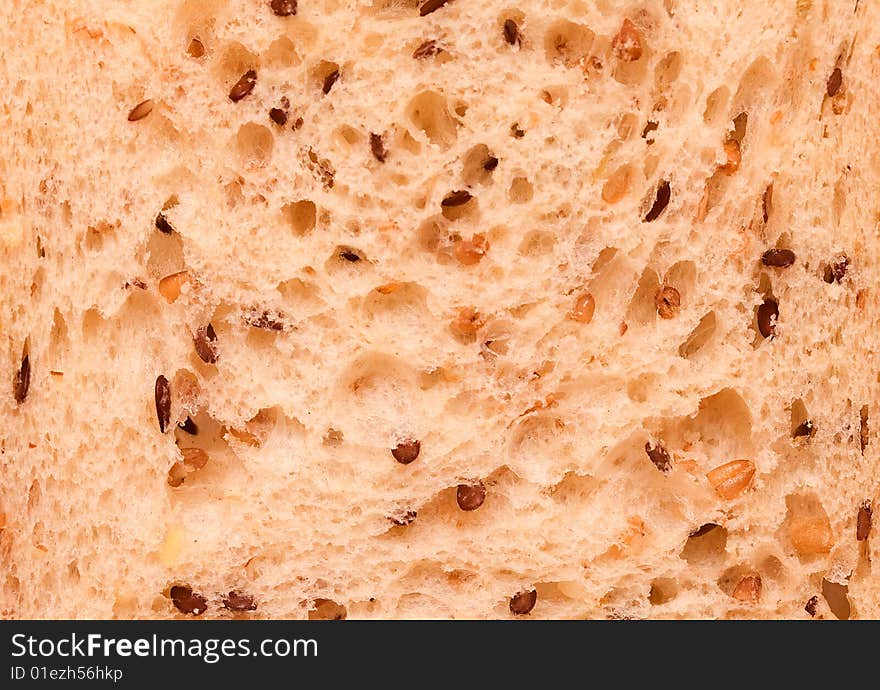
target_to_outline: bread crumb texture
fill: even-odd
[[[872,505],[878,495],[878,287],[880,6],[863,0],[793,0],[749,3],[690,0],[166,0],[45,2],[6,0],[0,9],[4,45],[0,151],[0,373],[0,612],[4,618],[872,618],[880,616],[880,586],[873,571]]]

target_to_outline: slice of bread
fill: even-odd
[[[0,612],[5,617],[532,618],[866,618],[880,615],[880,593],[872,569],[871,508],[878,476],[878,113],[880,7],[867,1],[537,0],[168,0],[42,2],[6,1],[0,10],[4,54],[0,149],[0,296],[5,389],[0,396]]]

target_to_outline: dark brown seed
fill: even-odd
[[[694,531],[689,534],[689,537],[701,537],[707,534],[715,529],[719,527],[719,525],[712,523],[706,523]]]
[[[672,466],[670,455],[663,445],[659,443],[654,446],[649,442],[644,445],[646,453],[657,469],[664,473],[669,472]]]
[[[794,438],[805,437],[809,437],[813,435],[814,430],[814,426],[811,420],[807,420],[802,423],[791,433]]]
[[[507,43],[511,45],[521,45],[521,36],[516,22],[510,18],[504,21],[503,30],[504,37]]]
[[[245,316],[245,322],[250,326],[264,330],[275,331],[282,331],[284,328],[284,324],[270,315],[268,311],[264,311],[261,313],[256,313]]]
[[[405,526],[411,524],[417,518],[417,512],[413,510],[409,510],[388,518],[395,526]]]
[[[526,133],[519,125],[518,123],[514,123],[511,127],[511,135],[515,138],[519,139],[524,137]]]
[[[269,116],[272,121],[279,126],[285,126],[288,120],[288,115],[286,111],[280,108],[272,108],[269,112]]]
[[[868,405],[863,405],[860,410],[860,417],[859,440],[861,454],[864,455],[865,450],[869,442],[869,429],[868,422],[869,416]]]
[[[252,596],[239,591],[231,591],[223,600],[224,607],[235,612],[243,612],[256,610],[257,606]]]
[[[202,41],[197,37],[193,37],[189,44],[187,51],[190,56],[197,59],[203,57],[205,54],[205,47]]]
[[[439,9],[453,0],[424,0],[420,7],[420,16],[425,16]]]
[[[384,163],[387,157],[387,152],[384,145],[382,137],[380,134],[372,133],[370,135],[370,146],[372,154],[379,162]]]
[[[648,135],[652,132],[657,130],[659,126],[658,122],[648,120],[641,134],[641,138],[646,139]]]
[[[780,268],[790,267],[795,261],[796,257],[793,251],[789,249],[778,249],[774,248],[764,252],[761,259],[762,263],[766,266]]]
[[[185,432],[191,435],[198,435],[198,427],[189,415],[184,422],[178,424],[178,427]]]
[[[812,596],[806,603],[804,610],[812,617],[816,616],[819,601],[817,596]]]
[[[668,181],[661,181],[658,187],[655,200],[651,208],[645,217],[643,222],[653,222],[661,215],[666,208],[671,198],[671,189]]]
[[[857,526],[856,535],[857,541],[866,541],[871,531],[872,521],[872,508],[869,501],[865,501],[859,508],[857,516]]]
[[[189,614],[197,616],[205,612],[207,608],[207,602],[206,598],[199,594],[193,592],[191,588],[187,586],[173,586],[170,591],[170,596],[175,607],[184,614]]]
[[[14,378],[14,384],[13,388],[14,398],[17,404],[22,404],[25,400],[28,394],[30,382],[30,372],[29,355],[25,354],[22,359],[20,367],[16,372]]]
[[[762,201],[762,213],[764,224],[768,221],[770,212],[772,207],[773,183],[771,182],[766,188],[763,194]]]
[[[823,278],[825,282],[830,284],[835,282],[840,283],[847,274],[849,264],[849,260],[847,256],[841,255],[825,267]]]
[[[206,363],[213,364],[217,362],[218,354],[216,343],[217,337],[212,325],[210,323],[205,327],[200,327],[197,331],[194,337],[194,345],[197,355]]]
[[[292,130],[297,130],[301,128],[304,123],[304,121],[302,117],[298,117],[296,121],[294,123],[292,127]]]
[[[520,592],[511,597],[509,604],[510,611],[515,615],[525,615],[531,612],[535,605],[537,600],[537,592],[535,589],[525,592]]]
[[[459,484],[457,488],[457,502],[460,509],[464,511],[473,511],[479,508],[483,505],[486,495],[486,489],[482,481],[475,484]]]
[[[497,167],[499,163],[499,159],[491,155],[483,164],[483,169],[488,172],[494,171]]]
[[[406,440],[400,442],[395,448],[391,450],[392,455],[397,462],[401,464],[408,465],[417,459],[420,453],[420,442],[417,440]]]
[[[325,95],[329,93],[332,88],[337,81],[340,75],[339,69],[335,69],[327,75],[324,79],[323,83],[322,90]]]
[[[455,207],[463,205],[467,203],[472,199],[472,195],[468,192],[464,190],[452,191],[444,197],[441,203],[441,207],[448,208]]]
[[[761,335],[765,338],[770,338],[775,336],[776,326],[776,321],[779,315],[778,303],[774,300],[770,298],[766,298],[764,302],[759,307],[757,313],[757,319],[758,329]]]
[[[174,232],[174,228],[170,224],[164,214],[160,212],[157,216],[155,220],[155,227],[161,232],[165,234],[171,234]]]
[[[282,17],[296,15],[298,0],[271,0],[270,6],[275,15]]]
[[[432,40],[427,40],[420,44],[415,50],[411,56],[415,59],[425,59],[429,57],[432,57],[442,52],[442,48],[437,44],[436,40],[430,39]]]
[[[229,99],[233,102],[238,102],[252,92],[255,86],[257,78],[257,74],[255,70],[251,69],[246,72],[236,83],[231,89],[229,93]]]
[[[171,407],[171,396],[170,385],[167,379],[163,374],[157,377],[155,384],[155,404],[160,430],[163,434],[170,423]]]
[[[839,92],[842,85],[842,73],[840,68],[835,68],[827,81],[827,93],[829,97],[834,97]]]
[[[128,122],[135,122],[143,119],[151,113],[153,109],[153,104],[152,100],[148,99],[137,104],[129,113],[128,118]]]
[[[354,250],[345,249],[339,252],[339,256],[343,259],[352,263],[355,263],[360,261],[362,257]]]
[[[660,317],[664,319],[671,319],[675,317],[681,305],[681,296],[678,290],[669,286],[664,286],[655,293],[655,306]]]

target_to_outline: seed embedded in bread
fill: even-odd
[[[818,610],[819,601],[817,596],[813,596],[805,603],[804,609],[811,617],[815,617]]]
[[[400,441],[390,452],[397,462],[404,465],[408,465],[417,459],[420,453],[420,441],[412,439]]]
[[[638,30],[629,18],[625,18],[618,32],[612,39],[612,52],[617,59],[623,62],[631,62],[639,60],[642,56],[643,50],[641,36]]]
[[[662,180],[658,186],[655,199],[651,208],[644,218],[644,222],[652,222],[658,219],[668,205],[671,198],[671,187],[668,181]]]
[[[190,435],[198,435],[198,428],[196,424],[191,417],[187,416],[186,420],[182,423],[178,423],[178,428]]]
[[[587,292],[583,292],[578,295],[569,314],[569,318],[583,324],[588,324],[592,321],[595,311],[596,306],[595,299],[591,293]]]
[[[840,90],[843,82],[842,73],[841,68],[836,67],[832,72],[827,82],[827,94],[830,98],[836,96]]]
[[[486,495],[486,487],[481,481],[474,484],[458,484],[456,496],[458,505],[461,510],[468,512],[476,510],[483,505]]]
[[[414,522],[417,517],[417,512],[413,510],[407,510],[389,517],[388,519],[396,526],[406,526]]]
[[[649,441],[645,445],[645,452],[657,469],[664,473],[668,473],[672,467],[672,463],[670,455],[664,446],[659,443],[653,446]]]
[[[217,362],[218,356],[218,352],[216,343],[217,339],[216,333],[211,323],[206,326],[199,328],[194,337],[194,347],[196,352],[202,361],[209,364],[213,364]]]
[[[22,358],[20,366],[15,374],[13,384],[13,392],[15,401],[19,406],[26,400],[29,390],[31,374],[29,356],[29,354],[25,354]]]
[[[269,116],[272,121],[277,125],[281,127],[285,126],[288,120],[288,113],[284,109],[275,107],[269,110]]]
[[[335,69],[325,76],[322,86],[322,91],[325,95],[328,94],[340,77],[340,73],[339,69]]]
[[[243,74],[230,90],[228,96],[231,101],[235,103],[240,101],[252,92],[255,87],[257,79],[257,72],[251,68]]]
[[[719,167],[719,170],[729,175],[736,173],[740,166],[742,158],[740,142],[733,138],[728,138],[724,144],[724,150],[726,158],[726,162]]]
[[[795,253],[789,249],[772,248],[764,252],[761,259],[763,265],[770,267],[785,268],[793,265],[796,259]]]
[[[188,272],[184,270],[164,277],[159,281],[158,290],[161,295],[169,304],[174,303],[180,297],[183,285],[189,280],[189,276]]]
[[[663,286],[657,292],[655,296],[655,306],[660,317],[664,319],[671,319],[676,316],[681,306],[681,296],[678,290],[670,286]]]
[[[171,412],[171,394],[170,385],[167,378],[163,375],[159,375],[155,382],[155,406],[159,424],[160,432],[164,433],[170,422]]]
[[[732,500],[741,494],[752,484],[756,471],[755,464],[748,460],[741,459],[724,464],[713,469],[706,475],[711,486],[720,497],[727,500]]]
[[[507,43],[511,45],[521,45],[522,38],[517,23],[512,19],[506,19],[503,25],[503,34]]]
[[[810,420],[806,420],[797,426],[792,433],[792,437],[794,438],[811,437],[815,430],[813,422]]]
[[[779,314],[779,307],[777,301],[767,297],[759,307],[757,313],[758,330],[764,338],[770,338],[775,337],[776,331],[776,324]]]
[[[253,597],[246,593],[236,590],[229,592],[222,602],[224,607],[229,610],[235,612],[245,612],[257,610],[257,605]]]
[[[414,51],[412,55],[414,59],[420,60],[435,56],[444,50],[442,48],[435,39],[430,39],[422,42]]]
[[[471,193],[465,190],[459,190],[448,193],[441,202],[441,206],[445,208],[451,208],[461,206],[469,202],[472,198]]]
[[[847,274],[849,263],[849,258],[845,255],[840,255],[830,262],[824,269],[823,278],[826,283],[841,283]]]
[[[509,604],[509,608],[512,614],[517,615],[527,615],[532,611],[537,601],[537,591],[533,589],[529,591],[520,592],[511,597]]]
[[[185,614],[197,616],[202,615],[207,609],[207,601],[205,597],[200,594],[194,593],[192,589],[188,586],[182,585],[172,587],[169,594],[175,607],[180,611]]]
[[[270,6],[275,15],[281,17],[296,15],[298,7],[298,0],[271,0]]]
[[[856,535],[857,541],[864,541],[868,539],[872,525],[872,507],[870,501],[865,501],[859,508],[857,515],[857,526]]]
[[[372,133],[370,135],[370,146],[371,152],[374,158],[381,163],[385,163],[387,156],[387,151],[384,144],[382,136],[380,134]]]
[[[459,239],[454,243],[453,252],[455,257],[459,263],[465,266],[470,266],[479,263],[483,258],[489,249],[489,242],[485,235],[481,233],[477,233],[469,240]]]
[[[153,102],[150,98],[139,103],[131,109],[128,115],[128,122],[136,122],[145,118],[153,111]]]
[[[453,1],[451,0],[423,0],[420,6],[420,16],[425,16],[439,9],[448,3]]]
[[[759,574],[754,574],[743,577],[734,589],[732,594],[733,598],[746,603],[757,603],[760,598],[762,589],[762,580]]]
[[[156,217],[155,222],[155,226],[158,230],[164,234],[169,234],[169,235],[174,233],[174,229],[168,221],[164,213],[160,212]]]

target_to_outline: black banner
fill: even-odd
[[[514,621],[480,622],[280,622],[238,622],[204,621],[182,622],[2,622],[0,626],[5,663],[0,670],[0,687],[141,687],[148,683],[172,683],[174,687],[191,683],[246,683],[270,679],[288,685],[317,682],[334,686],[352,678],[394,685],[434,686],[438,680],[455,688],[508,680],[522,686],[529,680],[545,685],[607,685],[611,673],[626,686],[638,679],[703,685],[738,680],[762,687],[777,673],[790,684],[799,672],[815,682],[824,669],[837,675],[873,657],[873,623],[759,622]]]

